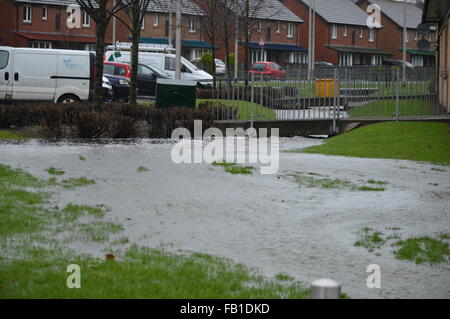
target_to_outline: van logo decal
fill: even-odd
[[[65,67],[68,68],[69,68],[69,65],[71,61],[71,59],[63,59],[62,62],[63,62]]]
[[[84,68],[83,64],[78,64],[72,63],[71,59],[69,58],[67,59],[62,59],[62,61],[64,65],[65,68],[72,70],[83,70]]]

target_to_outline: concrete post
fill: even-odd
[[[312,282],[310,288],[310,299],[339,299],[340,295],[341,289],[340,285],[334,280],[330,279],[322,278],[324,279],[319,279]]]

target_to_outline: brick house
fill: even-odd
[[[406,3],[387,0],[359,0],[355,3],[365,11],[370,4],[375,4],[381,7],[381,23],[384,27],[379,30],[380,39],[379,44],[380,48],[392,54],[392,59],[403,59],[403,52],[402,54],[403,41],[404,7],[406,7],[407,45],[407,61],[416,66],[430,66],[435,65],[434,32],[432,32],[427,35],[423,35],[418,32],[417,27],[421,23],[422,13],[422,9],[412,3]],[[419,41],[424,39],[430,42],[430,48],[425,50],[418,47]]]
[[[438,88],[438,99],[440,104],[450,113],[450,32],[450,0],[426,0],[423,12],[423,22],[432,25],[437,26],[437,41],[438,47],[437,52]]]
[[[260,8],[254,10],[250,18],[251,31],[250,41],[248,44],[250,50],[249,54],[250,62],[263,61],[270,61],[282,64],[306,64],[308,51],[305,47],[300,45],[301,32],[300,28],[303,20],[296,15],[278,0],[265,0],[259,3]],[[244,62],[244,50],[245,44],[242,30],[238,36],[239,40],[239,61]],[[263,47],[259,46],[261,41],[264,43]]]
[[[74,0],[0,0],[2,10],[0,10],[0,45],[43,48],[58,48],[69,49],[92,50],[95,48],[96,37],[95,36],[95,24],[85,12],[81,11],[79,27],[73,28],[69,28],[66,22],[68,14],[66,11],[68,5],[76,4]]]
[[[315,32],[315,61],[319,62],[329,62],[341,66],[368,65],[381,65],[383,60],[391,55],[388,51],[382,50],[379,46],[379,29],[374,28],[370,29],[367,25],[367,21],[368,15],[359,7],[350,0],[315,0],[316,19]],[[300,45],[307,46],[308,42],[309,14],[309,8],[314,4],[313,0],[279,0],[306,23],[302,27],[304,31],[301,37]]]
[[[169,46],[169,12],[172,11],[172,38],[174,47],[176,27],[175,15],[176,7],[176,2],[174,1],[171,8],[171,0],[160,0],[156,3],[150,3],[142,25],[140,42],[152,45],[156,48]],[[211,49],[211,44],[205,38],[203,33],[200,28],[199,17],[204,13],[199,7],[190,0],[182,0],[181,12],[182,14],[182,55],[189,60],[200,57]],[[122,42],[130,42],[130,32],[118,19],[117,23],[116,40]],[[126,19],[125,13],[120,13],[121,17]],[[112,31],[108,32],[108,38]]]

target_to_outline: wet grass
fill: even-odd
[[[51,206],[51,195],[42,187],[48,185],[47,181],[38,179],[20,170],[16,170],[4,165],[0,166],[0,298],[307,298],[309,292],[287,274],[272,279],[261,276],[258,271],[228,260],[197,253],[178,255],[159,250],[132,246],[116,256],[115,261],[108,261],[81,254],[64,246],[65,241],[79,240],[81,244],[98,245],[111,253],[110,246],[129,244],[129,239],[122,234],[123,226],[105,219],[109,209],[101,205],[92,206],[70,203],[61,209],[55,205]],[[68,264],[78,264],[81,269],[81,289],[67,289],[66,282],[68,277],[67,268]],[[64,240],[57,236],[65,234]]]
[[[348,190],[355,191],[384,191],[385,189],[381,187],[374,187],[363,184],[363,185],[356,184],[348,180],[342,179],[335,179],[315,173],[307,173],[307,175],[300,172],[298,173],[294,173],[286,174],[285,177],[292,179],[294,183],[298,184],[300,186],[311,188],[334,189]]]
[[[383,233],[378,231],[376,231],[368,227],[364,227],[359,233],[359,238],[354,244],[355,247],[362,247],[366,248],[369,252],[373,252],[377,249],[379,249],[386,243],[386,239],[384,238],[383,237]]]
[[[195,254],[184,256],[175,255],[157,250],[132,246],[120,260],[112,261],[101,260],[83,256],[54,256],[51,251],[42,249],[35,251],[31,260],[18,260],[4,264],[0,276],[0,298],[166,298],[308,298],[308,290],[300,288],[298,283],[282,284],[272,280],[268,280],[242,265],[234,264],[228,260],[216,258],[207,255]],[[66,271],[68,264],[78,264],[81,269],[81,289],[68,289],[65,284],[68,275]]]
[[[236,164],[232,163],[220,162],[215,162],[211,165],[216,166],[223,167],[225,172],[227,172],[233,174],[241,174],[246,175],[253,174],[254,167],[250,166],[240,166]]]
[[[73,189],[79,187],[87,186],[90,185],[95,184],[95,181],[93,180],[88,179],[85,177],[82,177],[78,178],[71,178],[62,180],[62,186],[67,189]]]
[[[439,168],[436,168],[435,167],[431,168],[432,171],[443,172],[447,172],[447,170]]]
[[[433,238],[428,236],[414,237],[402,240],[398,232],[402,229],[398,227],[385,227],[386,231],[391,232],[390,234],[384,234],[383,232],[372,229],[368,227],[364,227],[357,233],[358,239],[354,244],[355,247],[364,247],[370,252],[375,252],[377,256],[381,255],[377,251],[388,242],[392,242],[391,247],[397,247],[398,249],[393,251],[394,256],[398,259],[411,261],[417,264],[429,263],[430,264],[446,262],[450,261],[450,250],[449,248],[450,234],[444,233],[439,234],[438,238]]]
[[[26,136],[14,133],[8,131],[0,130],[0,140],[24,140],[29,138]]]
[[[137,172],[148,172],[149,170],[149,169],[143,166],[141,166],[137,168]]]
[[[444,241],[441,234],[441,240],[425,236],[426,237],[417,237],[401,240],[395,243],[395,246],[401,247],[396,251],[394,253],[397,259],[408,260],[415,262],[416,264],[429,263],[440,263],[449,261],[450,254],[449,243]],[[448,239],[448,234],[445,239]]]
[[[371,179],[370,179],[366,182],[370,184],[382,185],[386,185],[389,183],[386,181],[379,181]]]
[[[300,152],[329,155],[337,155],[370,158],[379,158],[402,159],[435,163],[435,164],[450,165],[450,136],[448,133],[448,125],[443,123],[417,122],[384,122],[365,126],[326,140],[324,144],[296,151]]]
[[[66,173],[62,170],[57,168],[51,167],[45,170],[51,175],[63,175]]]
[[[377,101],[353,108],[347,114],[351,117],[382,117],[393,118],[396,113],[396,99],[384,99],[386,100]],[[413,100],[400,100],[399,106],[399,110],[400,116],[431,116],[435,114],[435,110],[431,109],[428,105],[431,103],[429,101],[421,99],[415,99]]]

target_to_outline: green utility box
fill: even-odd
[[[197,107],[196,106],[196,94],[197,82],[193,81],[178,80],[164,79],[158,79],[156,87],[156,108],[167,108],[177,106],[193,108]]]

